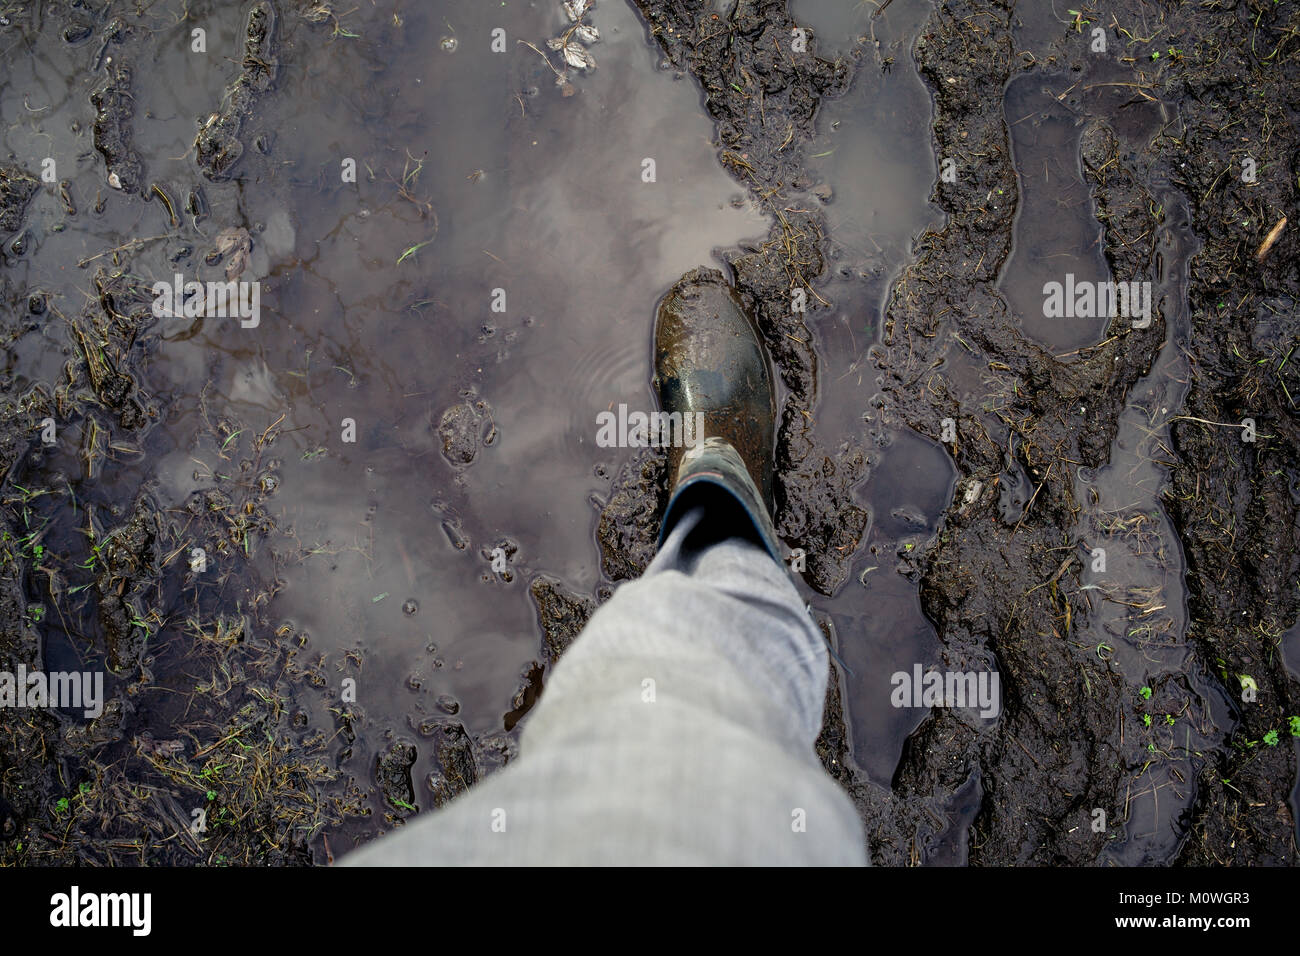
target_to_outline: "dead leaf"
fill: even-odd
[[[218,233],[214,242],[214,255],[209,261],[220,261],[222,257],[226,259],[225,273],[227,280],[235,280],[247,267],[252,244],[250,234],[245,227],[229,227]]]
[[[571,66],[588,71],[596,69],[596,61],[590,53],[577,45],[569,45],[564,48],[563,53],[566,62]]]

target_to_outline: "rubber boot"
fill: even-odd
[[[741,523],[731,532],[753,537],[780,563],[782,551],[771,520],[775,407],[770,361],[756,327],[740,299],[718,270],[699,268],[684,275],[658,305],[655,330],[655,384],[663,411],[688,423],[703,421],[703,435],[684,427],[686,441],[669,443],[668,458],[670,496],[659,535],[660,546],[689,503],[704,500],[700,485],[723,490],[739,508],[723,509],[729,513],[718,518]]]

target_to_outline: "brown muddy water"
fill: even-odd
[[[302,74],[321,77],[309,92],[309,118],[281,132],[289,169],[334,172],[340,149],[376,172],[351,186],[290,174],[251,201],[291,211],[297,238],[276,272],[278,322],[257,341],[254,369],[231,367],[215,392],[271,419],[287,408],[296,453],[283,455],[281,516],[310,555],[285,569],[272,613],[331,659],[360,658],[356,701],[363,716],[346,766],[363,779],[394,740],[417,746],[415,806],[429,806],[433,751],[420,737],[425,720],[454,714],[473,737],[510,730],[521,715],[513,701],[538,660],[539,631],[527,585],[541,571],[588,592],[600,582],[592,528],[620,450],[596,447],[596,415],[612,406],[651,407],[648,362],[652,303],[675,277],[724,246],[766,229],[714,161],[695,90],[662,71],[631,10],[611,3],[597,11],[599,66],[564,97],[538,55],[514,44],[504,56],[475,49],[469,38],[488,37],[499,16],[491,7],[466,3],[408,12],[398,39],[378,24],[357,23],[361,38],[321,49]],[[561,26],[556,11],[540,5],[510,17],[512,34],[540,45]],[[439,426],[456,405],[474,409],[473,433],[464,454],[445,455]],[[433,35],[464,37],[452,53],[421,45]],[[313,704],[311,720],[331,724],[327,696]],[[355,444],[339,443],[345,418],[357,422]],[[655,182],[641,181],[646,158],[656,161]],[[406,178],[412,201],[393,189]],[[496,547],[509,563],[492,569]]]
[[[162,419],[144,447],[86,471],[56,451],[23,479],[36,487],[65,472],[82,509],[120,509],[143,487],[163,513],[180,514],[190,496],[252,473],[264,485],[274,530],[242,539],[237,571],[262,587],[232,587],[221,557],[208,572],[222,612],[239,619],[253,602],[273,630],[258,640],[294,642],[328,675],[317,690],[290,701],[297,727],[326,732],[328,763],[357,785],[370,812],[323,833],[334,851],[375,834],[398,809],[378,790],[377,760],[396,746],[417,755],[410,767],[412,806],[429,808],[441,771],[429,736],[453,722],[495,754],[510,754],[517,725],[540,690],[538,613],[527,586],[540,573],[593,596],[603,583],[594,533],[599,507],[630,450],[596,446],[596,415],[614,407],[653,408],[649,361],[654,303],[677,276],[698,264],[720,266],[716,251],[764,236],[770,224],[716,160],[715,134],[692,80],[670,71],[629,5],[603,2],[588,18],[600,32],[594,71],[573,73],[566,88],[536,50],[567,23],[557,3],[510,9],[505,53],[489,49],[502,13],[489,5],[449,2],[384,14],[363,8],[320,24],[280,11],[278,86],[257,101],[245,132],[252,145],[229,181],[211,181],[194,166],[195,126],[223,102],[247,12],[236,5],[191,5],[188,17],[206,30],[206,55],[160,18],[155,38],[132,37],[119,57],[152,48],[157,62],[135,72],[133,136],[148,202],[112,189],[90,141],[89,89],[103,26],[75,44],[57,38],[57,19],[12,37],[3,98],[5,150],[19,157],[53,156],[82,208],[68,216],[54,187],[40,191],[29,214],[29,252],[9,260],[10,277],[70,311],[83,301],[89,269],[128,243],[131,271],[146,280],[217,277],[206,257],[222,229],[246,227],[252,240],[244,279],[260,281],[260,321],[162,318],[146,375]],[[820,116],[812,163],[834,194],[807,198],[828,207],[832,268],[817,290],[837,306],[815,329],[823,365],[818,421],[832,444],[871,429],[874,469],[856,496],[875,515],[864,551],[835,599],[808,597],[829,617],[844,665],[855,753],[874,778],[888,780],[904,739],[923,715],[888,705],[888,674],[929,655],[935,642],[912,581],[894,566],[932,533],[952,491],[951,467],[937,446],[875,413],[866,360],[889,283],[918,231],[933,220],[927,94],[906,53],[929,5],[910,0],[872,26],[898,66],[881,77],[867,75]],[[167,698],[180,692],[184,618],[174,614],[151,635],[154,692],[146,691],[138,732],[171,739],[182,714]],[[56,378],[68,347],[49,326],[19,341],[14,365],[21,384]],[[103,664],[79,630],[95,630],[90,607],[76,620],[45,630],[46,665]],[[812,26],[849,52],[860,46],[850,18],[819,25],[823,10],[807,10]],[[50,513],[49,541],[75,539],[80,518],[71,501]],[[443,446],[447,412],[467,416],[453,448]],[[355,703],[340,704],[344,679],[355,680]],[[179,223],[149,185],[171,198]]]
[[[558,1],[507,5],[443,0],[402,6],[283,5],[277,9],[275,85],[255,97],[238,134],[245,148],[227,178],[204,175],[193,148],[199,127],[230,104],[250,4],[159,4],[118,32],[110,18],[74,6],[6,19],[0,33],[0,160],[33,171],[56,161],[2,254],[4,286],[44,300],[51,315],[73,316],[95,298],[95,270],[119,268],[139,281],[218,278],[233,260],[209,255],[219,238],[248,230],[247,260],[237,278],[260,283],[260,320],[159,318],[135,378],[148,426],[135,439],[104,440],[108,416],[91,410],[61,442],[28,456],[7,476],[11,489],[45,489],[31,507],[43,546],[70,559],[63,604],[45,579],[29,578],[46,669],[106,669],[113,663],[90,595],[89,530],[122,524],[141,494],[167,519],[184,523],[195,495],[221,490],[246,517],[207,569],[133,596],[148,650],[138,672],[109,673],[109,694],[129,694],[135,705],[124,732],[138,741],[175,739],[186,718],[194,607],[242,629],[251,645],[295,647],[317,676],[284,701],[298,736],[339,777],[319,785],[349,808],[305,836],[318,863],[445,799],[449,768],[439,749],[450,729],[473,740],[481,774],[508,759],[544,682],[543,634],[528,586],[542,575],[593,601],[609,593],[595,532],[601,508],[634,450],[597,445],[597,415],[620,406],[652,410],[650,350],[654,304],[678,275],[768,234],[771,220],[718,160],[717,134],[693,79],[672,69],[630,3],[602,0],[586,19],[599,30],[594,69],[557,72],[545,42],[569,27]],[[827,269],[812,287],[825,306],[809,315],[817,357],[815,441],[831,451],[862,443],[868,467],[851,496],[870,516],[845,580],[829,596],[803,589],[839,660],[850,760],[874,783],[887,787],[926,710],[891,704],[891,675],[943,663],[945,651],[921,607],[921,557],[944,529],[959,481],[948,450],[895,417],[873,360],[891,288],[925,232],[940,228],[932,99],[911,55],[933,3],[895,0],[880,12],[865,3],[790,0],[790,14],[814,32],[821,54],[862,64],[845,93],[823,102],[802,155],[813,186],[795,197],[825,214]],[[1089,610],[1072,635],[1153,693],[1156,706],[1179,719],[1154,758],[1132,746],[1121,753],[1127,827],[1101,859],[1129,864],[1169,862],[1180,849],[1205,751],[1223,744],[1232,704],[1189,660],[1184,556],[1165,509],[1172,421],[1183,405],[1189,373],[1188,260],[1196,249],[1185,201],[1167,182],[1145,184],[1169,212],[1150,274],[1169,338],[1130,397],[1106,467],[1075,472],[1078,554],[1085,567],[1104,548],[1108,573],[1081,579]],[[1100,63],[1084,77],[1042,67],[1012,78],[1001,102],[1021,195],[987,199],[1015,216],[1014,245],[997,283],[1024,335],[1066,363],[1103,337],[1106,320],[1045,317],[1042,287],[1069,272],[1082,282],[1112,279],[1082,155],[1091,121],[1105,120],[1128,152],[1140,150],[1178,113],[1175,104],[1130,95],[1131,70]],[[116,59],[132,65],[130,138],[140,169],[134,188],[116,189],[94,144],[92,93]],[[31,322],[6,345],[8,392],[58,380],[76,345],[63,323]],[[941,802],[948,826],[922,851],[923,863],[963,864],[983,791],[977,770]],[[964,341],[938,369],[964,404],[980,405],[992,380]],[[1036,487],[1009,449],[998,487],[1003,523],[1018,528]],[[1022,16],[1016,42],[1036,50],[1060,29],[1042,9]],[[1300,670],[1295,629],[1284,643],[1292,670]],[[252,678],[230,672],[210,679],[231,686]],[[193,50],[193,26],[205,29],[206,52]]]
[[[587,19],[600,31],[596,69],[559,88],[556,73],[534,50],[568,24],[557,2],[503,11],[485,3],[448,2],[385,13],[363,8],[320,26],[294,14],[279,17],[280,75],[275,93],[260,100],[249,125],[266,153],[250,151],[234,180],[210,183],[194,166],[195,121],[221,103],[247,10],[232,4],[190,4],[189,19],[207,29],[206,56],[159,13],[155,66],[136,72],[134,138],[148,178],[171,196],[183,223],[170,229],[164,204],[121,195],[106,185],[103,162],[89,147],[88,49],[43,31],[7,36],[4,150],[28,160],[53,155],[84,208],[103,196],[105,209],[66,217],[52,188],[33,204],[28,253],[8,261],[9,277],[70,310],[80,305],[88,277],[78,260],[145,238],[131,269],[148,280],[199,271],[218,231],[243,226],[252,234],[251,262],[241,278],[261,281],[261,322],[164,319],[147,377],[165,417],[147,448],[70,483],[84,509],[119,505],[146,484],[161,510],[178,513],[190,495],[250,469],[274,484],[268,507],[277,529],[238,558],[275,591],[265,612],[279,640],[292,640],[324,661],[330,684],[291,702],[301,726],[328,730],[331,763],[368,792],[379,755],[398,743],[416,746],[414,807],[432,803],[425,781],[435,769],[429,719],[456,719],[474,739],[512,730],[537,691],[540,632],[527,585],[542,571],[588,593],[601,583],[594,528],[600,502],[627,450],[596,446],[596,415],[613,407],[654,408],[649,363],[654,302],[680,274],[700,264],[719,265],[712,251],[766,233],[767,222],[718,164],[696,86],[666,70],[630,6],[606,2]],[[13,361],[19,384],[56,378],[68,347],[52,332],[24,338]],[[336,850],[373,833],[393,807],[376,791],[365,798],[376,818],[329,832]],[[46,659],[51,667],[84,658],[76,627],[47,629]],[[446,411],[460,408],[475,418],[469,440],[448,453],[439,429]],[[356,681],[349,732],[337,735],[340,681]],[[172,712],[159,702],[142,718],[154,737],[170,737]],[[71,463],[56,452],[25,479],[36,484]],[[50,516],[56,532],[71,537],[78,519],[70,506]],[[198,192],[210,214],[197,223],[178,207]],[[170,619],[152,638],[160,649],[184,639]],[[240,616],[250,595],[223,593],[224,610]],[[238,423],[219,445],[209,435],[214,422]],[[251,442],[270,428],[279,434],[264,455]],[[504,53],[491,50],[493,29],[508,24]]]
[[[811,604],[828,615],[845,675],[846,718],[857,762],[875,781],[889,781],[905,740],[925,713],[890,705],[891,674],[910,670],[913,661],[933,659],[937,641],[921,609],[915,572],[907,567],[907,557],[932,536],[951,497],[954,478],[951,462],[937,445],[893,421],[881,406],[868,352],[876,341],[889,285],[908,258],[913,238],[939,218],[928,200],[937,169],[930,143],[930,98],[910,59],[910,46],[932,6],[927,0],[896,0],[884,16],[874,17],[868,5],[793,2],[790,13],[814,32],[825,54],[895,61],[888,71],[860,69],[847,93],[824,104],[818,116],[816,137],[806,146],[807,166],[823,183],[809,201],[825,204],[829,242],[827,272],[814,288],[832,307],[818,314],[813,328],[819,359],[819,396],[816,413],[821,440],[831,448],[867,437],[869,471],[856,496],[872,517],[846,583],[829,599],[809,594]]]

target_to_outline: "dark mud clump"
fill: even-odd
[[[90,280],[96,296],[67,324],[79,358],[65,367],[66,382],[57,389],[61,407],[77,410],[86,400],[88,391],[102,411],[115,413],[119,428],[138,431],[158,415],[147,394],[142,393],[132,368],[154,345],[146,331],[155,321],[150,309],[152,295],[142,283],[120,272],[99,269]],[[96,439],[98,432],[89,435],[88,470],[91,477],[97,474],[102,461]]]
[[[412,744],[395,740],[388,748],[377,756],[375,773],[378,785],[385,799],[392,807],[414,813],[415,794],[411,776],[411,769],[418,756],[418,749]]]
[[[1189,637],[1199,667],[1216,678],[1232,708],[1233,730],[1227,746],[1213,753],[1200,773],[1190,832],[1179,861],[1194,865],[1253,863],[1295,865],[1295,822],[1287,799],[1297,771],[1291,726],[1300,712],[1300,687],[1281,661],[1279,637],[1296,620],[1300,596],[1300,372],[1295,363],[1300,337],[1300,235],[1294,215],[1300,196],[1297,162],[1300,152],[1293,44],[1300,17],[1295,8],[1244,3],[1223,14],[1182,7],[1167,27],[1182,57],[1159,72],[1163,95],[1180,103],[1181,125],[1157,139],[1160,161],[1193,205],[1195,229],[1203,244],[1192,271],[1189,296],[1195,364],[1183,415],[1171,429],[1178,460],[1165,498],[1187,554]],[[1261,262],[1256,252],[1283,214],[1292,218]],[[1253,182],[1243,175],[1247,158],[1260,170]],[[1248,442],[1243,421],[1254,419],[1258,435]],[[1258,691],[1244,693],[1242,675],[1252,677]],[[1237,127],[1261,132],[1244,138]]]
[[[93,127],[94,145],[105,159],[107,181],[110,186],[134,194],[140,191],[144,174],[143,163],[134,147],[132,126],[134,103],[131,90],[132,70],[124,64],[110,63],[106,68],[106,79],[92,92],[91,99],[96,111]]]
[[[600,513],[597,536],[601,551],[601,564],[604,574],[612,581],[637,578],[645,569],[655,554],[660,521],[667,498],[665,483],[666,455],[662,449],[645,449],[637,453],[623,466],[615,478],[611,495]]]
[[[553,664],[583,629],[596,607],[591,600],[569,592],[558,582],[545,577],[537,577],[530,586],[530,593],[536,605],[539,622],[544,636],[543,650],[547,664]]]
[[[462,403],[450,407],[441,417],[438,428],[444,457],[453,464],[471,464],[477,455],[480,441],[481,420],[470,404]]]
[[[38,181],[19,167],[4,165],[0,167],[0,233],[15,233],[21,228],[26,207],[39,188]]]
[[[257,97],[269,91],[273,85],[278,71],[275,46],[276,17],[272,5],[264,0],[253,6],[248,15],[243,36],[244,47],[239,74],[226,90],[220,108],[203,123],[196,141],[197,162],[204,175],[210,180],[221,181],[229,178],[231,169],[244,153],[245,146],[241,133],[246,122],[251,116]]]
[[[885,803],[905,827],[909,816],[895,801],[911,805],[952,796],[965,781],[976,780],[984,792],[972,827],[971,863],[1095,863],[1109,838],[1087,826],[1089,807],[1125,808],[1120,767],[1135,744],[1119,732],[1141,675],[1123,675],[1074,637],[1070,624],[1085,613],[1071,476],[1075,467],[1105,464],[1130,390],[1149,369],[1168,330],[1168,302],[1145,331],[1113,322],[1102,343],[1064,362],[1023,337],[993,285],[1010,247],[1016,185],[999,105],[1005,80],[1034,61],[1017,62],[1008,7],[997,3],[960,3],[933,14],[916,46],[917,61],[935,97],[938,154],[974,157],[958,181],[935,189],[949,223],[921,239],[916,258],[893,288],[879,361],[886,393],[910,427],[936,438],[942,417],[956,420],[958,440],[948,446],[966,485],[977,480],[984,491],[964,508],[948,510],[943,533],[926,557],[922,605],[939,632],[947,667],[996,666],[1002,681],[1003,714],[995,732],[979,732],[947,711],[933,713],[909,741]],[[1249,413],[1269,422],[1270,438],[1244,447],[1240,431],[1178,420],[1173,430],[1180,459],[1167,498],[1186,551],[1194,671],[1218,674],[1228,696],[1240,698],[1239,673],[1268,673],[1257,704],[1242,711],[1234,740],[1203,764],[1190,828],[1179,859],[1200,863],[1289,862],[1295,859],[1287,797],[1296,773],[1291,749],[1259,742],[1296,710],[1295,685],[1276,654],[1276,637],[1295,616],[1295,533],[1296,419],[1277,372],[1295,334],[1252,342],[1251,325],[1267,299],[1294,311],[1296,278],[1285,270],[1288,251],[1259,268],[1236,224],[1253,220],[1264,230],[1296,195],[1291,175],[1248,193],[1223,170],[1240,166],[1221,124],[1222,109],[1275,130],[1267,152],[1277,164],[1295,156],[1296,130],[1275,111],[1287,99],[1280,70],[1250,56],[1245,10],[1223,23],[1181,7],[1164,23],[1160,48],[1140,46],[1130,63],[1155,63],[1150,49],[1182,48],[1176,61],[1134,77],[1150,97],[1178,105],[1181,122],[1167,126],[1146,151],[1133,152],[1101,121],[1086,129],[1080,149],[1113,275],[1155,280],[1178,264],[1163,261],[1159,244],[1178,214],[1155,195],[1162,184],[1176,183],[1194,203],[1193,231],[1204,244],[1191,271],[1193,381],[1187,414],[1213,422],[1238,422]],[[980,410],[950,392],[943,377],[927,374],[966,351],[974,342],[977,363],[1003,381]],[[1027,476],[1034,493],[1012,529],[997,515],[995,485],[1017,474]],[[925,827],[919,825],[902,844],[893,829],[875,828],[870,842],[877,860],[908,862]],[[1084,50],[1063,27],[1051,59],[1083,71]],[[1253,74],[1272,96],[1228,94],[1224,76]],[[1270,11],[1267,44],[1273,50],[1285,37],[1283,19]],[[883,815],[866,800],[868,821]]]
[[[112,670],[120,673],[139,663],[149,637],[149,625],[145,621],[150,590],[158,573],[160,530],[157,506],[142,496],[135,504],[131,517],[125,524],[104,536],[98,550],[99,570],[95,582],[99,623],[108,652],[107,663]]]
[[[481,399],[471,399],[451,406],[440,417],[437,429],[442,446],[442,453],[448,462],[454,465],[467,465],[473,463],[481,446],[492,443],[495,439],[495,430],[489,405]]]
[[[438,724],[432,734],[434,741],[437,769],[432,772],[427,782],[435,808],[443,806],[456,796],[468,790],[478,779],[478,771],[474,755],[473,744],[463,725],[452,721],[445,721]]]

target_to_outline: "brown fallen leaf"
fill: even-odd
[[[211,263],[226,258],[225,272],[227,280],[234,280],[246,269],[251,251],[251,236],[245,227],[229,227],[218,233],[214,242],[214,254],[208,258]]]

